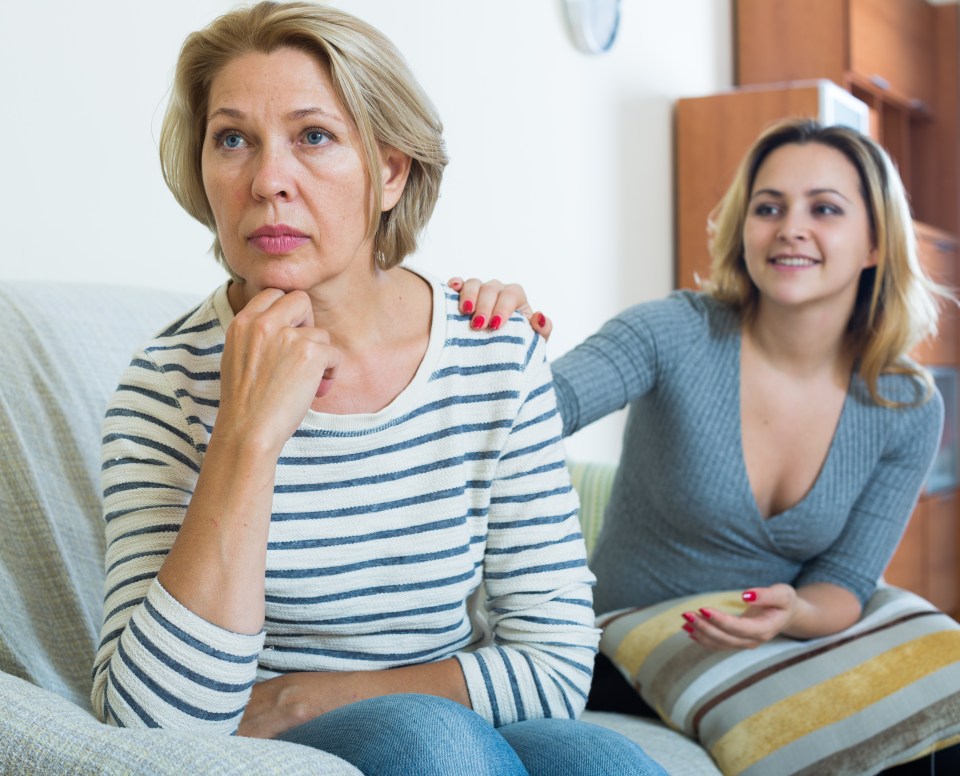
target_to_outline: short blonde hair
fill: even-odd
[[[374,197],[369,230],[381,268],[394,267],[416,250],[418,236],[433,212],[447,159],[439,116],[394,45],[378,30],[349,14],[336,9],[305,2],[263,2],[225,14],[186,38],[178,59],[170,101],[163,122],[160,139],[160,156],[164,179],[183,209],[214,232],[213,254],[226,267],[212,211],[202,181],[201,156],[206,130],[209,93],[214,77],[234,58],[250,52],[270,53],[284,47],[299,49],[313,56],[328,69],[335,91],[357,128]],[[379,176],[371,173],[378,169],[378,148],[392,147],[412,158],[410,173],[399,201],[389,212],[381,213],[383,187]]]
[[[711,216],[709,227],[712,262],[710,277],[703,289],[717,299],[733,306],[744,318],[753,315],[760,295],[747,271],[744,256],[743,232],[754,182],[762,164],[775,149],[788,144],[817,143],[837,150],[851,162],[858,174],[870,224],[871,240],[876,250],[877,264],[862,271],[855,306],[846,335],[858,359],[858,372],[865,382],[875,403],[884,406],[898,406],[878,393],[879,375],[891,373],[913,374],[926,385],[925,397],[931,394],[933,383],[928,371],[905,356],[920,341],[937,333],[939,299],[954,299],[949,292],[928,277],[920,265],[916,237],[907,196],[896,168],[885,150],[871,139],[851,129],[838,126],[824,126],[809,119],[791,119],[775,123],[760,135],[742,161],[731,185]]]

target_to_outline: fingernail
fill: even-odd
[[[700,608],[699,610],[701,614],[705,619],[709,619],[712,617],[711,613],[707,610],[703,608]]]
[[[474,308],[473,302],[469,300],[465,300],[462,304],[462,308],[463,312],[468,314],[472,312]]]
[[[537,318],[537,322],[539,327],[544,327],[546,323],[546,319],[544,315],[540,313]]]
[[[485,322],[485,317],[481,315],[477,315],[472,319],[471,325],[473,328],[478,330],[482,328]]]
[[[502,323],[502,319],[500,315],[494,315],[491,319],[489,325],[490,329],[496,330],[500,327]]]
[[[684,624],[682,627],[686,632],[692,635],[693,634],[695,629],[694,629],[692,625],[688,624]]]
[[[685,620],[689,623],[695,622],[696,618],[692,613],[688,612],[684,612],[682,615]]]
[[[754,591],[745,591],[742,596],[743,600],[747,602],[752,602],[756,600],[757,596]]]

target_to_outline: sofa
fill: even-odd
[[[0,547],[0,774],[284,774],[358,774],[355,768],[336,757],[291,743],[209,735],[187,731],[117,729],[98,722],[89,709],[91,668],[98,639],[102,607],[104,536],[100,507],[99,462],[100,425],[106,402],[137,345],[195,303],[195,296],[158,290],[52,282],[0,281],[0,517],[4,531]],[[639,743],[673,775],[704,776],[719,773],[707,752],[692,740],[657,721],[588,711],[583,718],[617,730]],[[584,518],[595,536],[611,467],[572,466],[574,479],[591,490],[584,502]]]

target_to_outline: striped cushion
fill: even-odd
[[[870,600],[859,623],[840,634],[804,642],[780,637],[754,650],[714,652],[697,645],[681,629],[681,612],[708,606],[735,613],[744,609],[738,590],[677,599],[639,610],[621,610],[598,618],[604,630],[601,648],[668,724],[703,743],[726,775],[872,773],[960,741],[960,625],[915,594],[884,586]]]

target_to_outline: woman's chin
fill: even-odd
[[[249,298],[266,289],[276,289],[287,293],[297,290],[307,291],[315,285],[295,273],[283,272],[263,272],[261,273],[251,273],[245,277],[239,277],[236,282],[243,286],[245,295]]]

